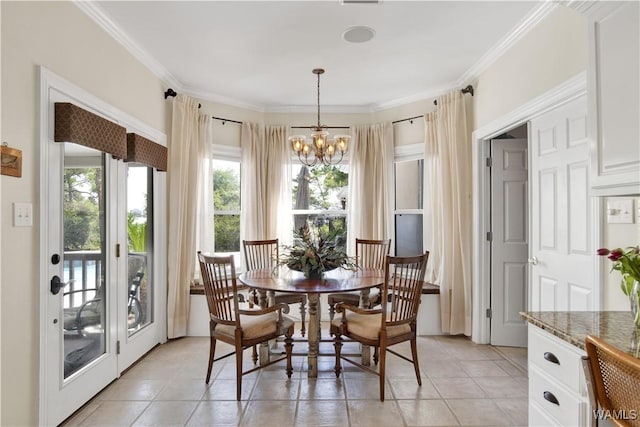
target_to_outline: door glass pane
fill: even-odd
[[[146,166],[134,163],[127,163],[127,226],[128,230],[127,285],[128,290],[127,301],[127,329],[129,336],[149,324],[153,321],[153,280],[152,276],[153,210],[153,169]]]
[[[63,183],[64,281],[69,283],[64,289],[63,301],[64,319],[64,377],[66,378],[105,352],[105,334],[104,330],[106,309],[105,248],[106,225],[105,220],[105,180],[104,156],[101,152],[74,144],[65,143],[64,171]]]

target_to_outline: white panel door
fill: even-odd
[[[491,344],[495,345],[525,347],[527,343],[527,325],[518,313],[526,309],[528,238],[528,172],[527,139],[496,139],[491,141],[491,216],[492,220],[491,269]]]
[[[531,175],[531,241],[530,252],[531,280],[530,311],[577,311],[597,309],[597,294],[595,287],[596,268],[594,243],[597,230],[594,225],[595,199],[589,196],[589,147],[587,139],[586,98],[582,96],[531,121],[530,126]]]

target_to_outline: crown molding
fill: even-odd
[[[265,106],[254,104],[242,101],[235,98],[232,98],[214,93],[199,91],[189,87],[183,87],[180,92],[200,100],[207,101],[248,110],[263,113],[265,112]]]
[[[145,50],[136,44],[121,27],[114,23],[112,19],[106,15],[102,9],[93,1],[72,0],[75,6],[85,13],[89,17],[110,36],[120,44],[141,63],[160,79],[178,91],[182,90],[182,86],[178,80],[163,66]]]
[[[373,107],[373,111],[375,112],[405,105],[415,102],[418,102],[426,100],[434,99],[457,87],[455,82],[451,82],[434,89],[432,89],[409,96],[386,102],[374,104]]]
[[[556,2],[544,1],[537,6],[526,16],[519,22],[515,26],[511,31],[500,40],[458,79],[456,83],[457,87],[465,86],[475,80],[487,69],[529,32],[553,11],[558,5]]]

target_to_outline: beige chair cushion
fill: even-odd
[[[351,312],[347,314],[347,331],[361,337],[374,340],[378,339],[380,330],[381,320],[381,314],[375,314],[365,315]],[[389,326],[387,328],[387,337],[393,337],[411,332],[411,328],[409,324],[401,324],[403,325]],[[332,322],[333,326],[340,327],[342,322],[341,316],[336,316]]]
[[[240,322],[244,339],[251,339],[273,334],[276,334],[278,313],[276,312],[266,314],[257,316],[244,315],[240,315]],[[235,326],[229,325],[217,324],[214,332],[233,338],[234,338],[234,334]],[[280,334],[284,333],[290,326],[294,324],[294,321],[286,316],[282,316],[283,321],[281,325]]]

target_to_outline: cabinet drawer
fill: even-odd
[[[558,421],[553,420],[549,416],[539,405],[534,402],[530,401],[528,409],[528,425],[534,427],[557,427],[560,425]]]
[[[556,420],[563,426],[577,426],[581,417],[582,402],[575,394],[558,384],[534,367],[529,372],[529,401],[534,402],[547,414],[552,418]]]
[[[582,374],[581,358],[582,354],[579,349],[544,331],[539,328],[529,325],[528,357],[529,365],[536,366],[548,375],[566,386],[572,391],[580,393],[580,381]]]

